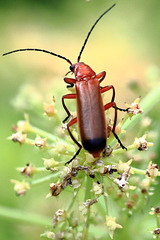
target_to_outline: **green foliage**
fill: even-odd
[[[108,143],[113,150],[111,155],[96,162],[84,149],[74,162],[68,166],[64,165],[73,155],[77,149],[60,122],[66,117],[61,105],[61,98],[67,91],[62,78],[68,70],[68,65],[62,61],[42,55],[25,53],[7,57],[2,59],[0,75],[1,83],[1,122],[0,126],[1,138],[1,166],[0,170],[1,182],[1,206],[0,211],[2,228],[1,235],[3,239],[39,239],[39,235],[52,239],[56,238],[71,239],[108,239],[112,237],[116,239],[149,239],[153,236],[158,239],[159,221],[159,173],[157,164],[160,155],[159,142],[159,96],[160,92],[159,79],[159,28],[159,1],[146,2],[137,0],[133,4],[126,1],[119,1],[114,11],[101,22],[93,34],[83,56],[83,61],[91,65],[97,73],[103,70],[107,70],[108,75],[106,84],[114,84],[117,93],[116,100],[118,106],[123,108],[123,102],[130,103],[141,95],[140,106],[145,113],[136,115],[130,120],[128,114],[119,114],[119,121],[116,129],[128,151],[119,149],[116,142],[111,133]],[[0,29],[1,37],[1,53],[10,50],[22,47],[38,47],[53,51],[75,60],[79,50],[88,30],[98,15],[111,5],[111,1],[86,1],[82,2],[70,0],[58,1],[41,1],[34,3],[30,1],[13,2],[8,0],[3,3],[0,9],[0,18],[3,28]],[[11,135],[10,130],[12,125],[15,132],[9,138],[13,140],[15,144],[7,139]],[[15,196],[10,178],[14,184],[15,191],[22,199]],[[71,130],[78,139],[78,132],[76,127]],[[70,107],[74,116],[75,106],[71,101]],[[112,112],[107,113],[107,119],[113,120]],[[43,115],[43,106],[49,116]],[[56,101],[52,102],[53,94]],[[18,171],[13,171],[16,166]]]

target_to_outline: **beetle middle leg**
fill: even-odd
[[[100,89],[101,93],[103,93],[110,90],[111,89],[113,90],[113,94],[112,97],[111,102],[114,102],[115,96],[115,89],[113,85],[110,85],[106,86],[102,88],[101,87],[101,91]],[[129,108],[123,109],[116,106],[116,108],[117,110],[127,112]],[[111,107],[115,108],[115,106],[113,106]]]
[[[70,160],[65,163],[65,165],[70,163],[70,161],[71,163],[73,159],[74,160],[79,153],[82,148],[82,145],[77,141],[73,135],[70,130],[70,126],[71,126],[77,122],[77,118],[78,117],[74,118],[67,124],[67,129],[69,133],[69,134],[72,139],[77,145],[79,148],[78,150]]]
[[[104,110],[106,110],[112,107],[114,107],[115,111],[115,116],[114,120],[113,127],[112,131],[115,137],[119,143],[122,149],[126,149],[127,151],[127,148],[123,145],[118,136],[115,132],[115,130],[117,119],[117,107],[115,102],[109,102],[111,103],[106,103],[108,104],[104,105]]]
[[[63,123],[65,123],[71,115],[68,109],[65,104],[64,99],[76,99],[76,94],[67,94],[63,96],[62,99],[62,104],[64,108],[67,113],[67,117],[63,120]]]

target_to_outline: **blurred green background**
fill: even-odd
[[[53,95],[55,95],[61,109],[61,96],[67,92],[66,86],[63,82],[63,77],[68,70],[68,64],[64,61],[46,54],[35,52],[31,53],[23,52],[4,57],[0,57],[0,79],[1,83],[0,94],[0,144],[1,148],[0,161],[0,205],[21,209],[51,217],[55,211],[53,205],[58,205],[58,200],[50,199],[46,201],[44,198],[48,192],[48,184],[45,186],[39,186],[34,190],[29,191],[26,196],[22,198],[16,197],[10,179],[20,177],[15,168],[19,166],[23,166],[28,162],[34,162],[38,165],[43,154],[29,146],[20,146],[9,141],[7,137],[11,135],[11,128],[19,119],[23,119],[25,107],[16,97],[21,89],[33,98],[35,105],[28,99],[27,112],[32,113],[31,118],[32,122],[43,127],[42,119],[38,123],[38,114],[43,114],[43,102],[51,101]],[[130,103],[140,96],[143,98],[158,82],[160,74],[159,70],[160,58],[160,0],[136,0],[132,1],[124,0],[118,0],[115,8],[104,17],[98,24],[91,36],[82,55],[81,60],[90,65],[96,73],[103,71],[107,71],[107,77],[102,85],[113,84],[116,89],[116,102],[119,107],[124,107],[125,102]],[[0,0],[0,51],[1,55],[5,52],[16,49],[23,48],[39,48],[49,50],[62,55],[70,59],[73,63],[76,62],[78,54],[86,36],[92,25],[99,16],[103,12],[112,5],[115,1],[101,0],[93,0],[89,1],[81,0],[39,0],[35,1],[27,0],[16,1],[8,0],[4,1]],[[39,239],[39,235],[43,232],[43,228],[20,223],[0,217],[0,235],[1,239],[23,240],[30,239]],[[155,130],[159,135],[160,125],[159,127],[160,116],[159,111],[160,103],[151,111],[149,115],[152,119],[152,123],[151,130]],[[159,200],[159,191],[157,185],[157,192],[153,199],[153,204],[158,204]],[[159,155],[159,140],[155,144],[154,150],[157,155],[157,160]],[[64,111],[62,111],[62,120],[65,115]],[[54,91],[56,85],[57,92]],[[41,190],[46,188],[46,192]]]

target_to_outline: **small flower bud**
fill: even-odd
[[[137,147],[139,151],[146,151],[148,148],[148,146],[153,146],[153,143],[148,143],[146,139],[146,135],[147,137],[146,133],[144,136],[139,138],[135,138],[135,140],[133,144],[136,149]]]
[[[63,210],[59,209],[55,214],[53,217],[53,226],[57,226],[55,225],[61,222],[65,221],[66,217],[66,212]]]
[[[115,217],[113,218],[106,216],[106,222],[105,223],[107,228],[109,232],[110,237],[111,237],[112,240],[113,238],[113,234],[117,227],[118,228],[124,228],[119,224],[117,224],[115,220],[117,218]]]
[[[16,180],[12,179],[11,182],[16,185],[14,185],[14,190],[17,194],[19,196],[24,196],[26,192],[26,191],[30,189],[30,187],[29,183],[28,183],[24,181],[20,182]]]
[[[21,173],[22,175],[30,177],[33,176],[34,172],[35,172],[36,168],[31,166],[32,165],[28,164],[23,168],[21,169]]]
[[[149,211],[149,214],[158,216],[159,218],[160,216],[160,207],[153,208],[152,206],[150,213]]]
[[[91,191],[95,193],[96,196],[99,196],[103,194],[104,193],[103,186],[102,184],[98,184],[94,182],[93,185],[93,189]]]
[[[152,161],[149,163],[149,165],[147,169],[146,173],[149,177],[154,178],[158,176],[160,176],[159,168],[157,164],[153,164]]]
[[[143,113],[143,111],[140,107],[139,104],[140,98],[138,98],[130,105],[126,104],[126,106],[128,109],[128,113],[130,117],[131,119],[133,115],[135,115]]]
[[[58,196],[61,192],[63,190],[60,183],[55,183],[57,184],[51,183],[50,185],[50,189],[52,196]]]
[[[45,103],[43,104],[45,113],[49,118],[53,117],[57,112],[57,110],[55,110],[55,105],[53,101],[51,104],[47,104]]]
[[[50,231],[47,231],[45,232],[39,236],[41,237],[45,237],[49,239],[56,239],[56,237],[55,233]]]
[[[51,159],[43,159],[44,161],[44,167],[48,170],[56,170],[56,166],[60,165],[59,164],[59,162],[55,161],[54,158],[49,158]]]
[[[154,231],[154,233],[156,236],[160,235],[160,228],[156,228]]]
[[[151,180],[147,177],[144,179],[143,179],[140,185],[141,187],[141,191],[143,194],[147,194],[150,186]]]
[[[128,209],[132,209],[134,205],[135,202],[132,200],[128,200],[128,203],[127,201],[126,205]]]
[[[128,160],[130,161],[124,163],[120,160],[118,165],[117,166],[117,171],[121,173],[128,171],[130,169],[130,165],[132,162],[132,160]]]
[[[29,117],[26,113],[24,116],[25,120],[22,120],[18,121],[17,126],[17,132],[27,133],[30,132],[32,127],[31,126],[29,121]]]
[[[37,135],[36,139],[35,140],[35,146],[39,147],[41,149],[45,147],[46,145],[46,140],[47,138],[44,139]]]
[[[21,144],[26,142],[26,139],[27,135],[25,134],[20,133],[22,132],[16,132],[18,133],[12,134],[11,139],[13,142],[17,142]]]
[[[88,212],[89,207],[95,203],[97,203],[98,199],[97,201],[97,198],[95,199],[91,200],[93,199],[88,199],[79,206],[79,211],[82,212],[83,215],[86,215]]]
[[[58,143],[57,143],[54,149],[58,154],[64,154],[67,150],[67,145],[66,144]]]
[[[109,145],[104,148],[106,149],[104,149],[102,154],[103,158],[108,157],[112,154],[113,149],[112,149]]]

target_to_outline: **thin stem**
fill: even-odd
[[[34,186],[45,182],[57,177],[62,173],[60,172],[55,172],[57,173],[53,173],[49,175],[42,178],[37,179],[30,182],[31,185]]]
[[[44,226],[51,226],[51,219],[37,214],[27,212],[22,210],[9,208],[8,207],[0,206],[0,215],[7,218],[11,219],[15,221],[24,222],[28,222],[30,224],[34,224]]]
[[[80,189],[80,186],[76,192],[75,191],[73,197],[70,202],[67,208],[66,209],[67,212],[69,212],[72,208],[74,204],[77,197],[78,193]]]
[[[57,140],[63,144],[65,144],[65,141],[54,135],[49,133],[46,131],[32,125],[30,125],[31,129],[30,128],[30,133],[35,133],[45,138],[47,137],[47,139],[48,139],[56,143],[57,143]]]
[[[160,221],[158,216],[156,215],[157,228],[160,228]]]
[[[85,223],[84,230],[83,231],[84,235],[84,239],[88,240],[88,233],[90,222],[90,207],[88,207],[87,217]]]
[[[44,167],[36,167],[34,171],[34,173],[47,172],[48,170]],[[20,172],[21,172],[21,170],[25,167],[17,167],[16,170]]]
[[[142,170],[137,168],[131,167],[131,170],[135,171],[133,172],[140,175],[145,175],[146,171],[147,170]]]

